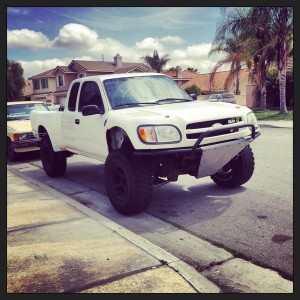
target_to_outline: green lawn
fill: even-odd
[[[288,113],[286,114],[279,114],[279,108],[277,109],[268,109],[265,111],[261,111],[260,108],[254,108],[253,110],[257,118],[257,120],[284,120],[293,121],[293,112],[292,108],[290,111],[288,108]]]

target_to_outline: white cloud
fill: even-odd
[[[184,41],[181,37],[177,36],[164,36],[166,37],[159,38],[159,41],[164,43],[173,44],[179,45],[183,43]]]
[[[152,52],[155,50],[156,50],[159,52],[163,51],[164,49],[163,45],[159,42],[159,39],[150,37],[148,37],[146,38],[140,42],[136,42],[135,47],[136,50],[139,51],[143,51],[143,52],[147,51],[147,53]]]
[[[22,29],[20,30],[7,30],[7,47],[10,48],[15,48],[36,49],[47,48],[51,45],[49,40],[43,33],[30,30],[26,29]]]
[[[197,68],[199,72],[204,73],[210,72],[215,63],[221,58],[220,54],[208,57],[208,53],[211,47],[210,43],[195,44],[187,47],[181,47],[184,41],[180,36],[149,37],[137,42],[132,46],[126,46],[117,40],[110,38],[100,38],[97,32],[81,24],[70,23],[62,27],[59,31],[59,35],[51,41],[40,32],[31,31],[27,29],[15,30],[8,30],[7,38],[8,42],[8,48],[12,47],[25,48],[32,48],[36,47],[52,49],[53,50],[57,49],[66,51],[66,58],[60,59],[53,58],[53,59],[29,61],[20,61],[24,70],[24,76],[27,78],[54,68],[59,65],[68,65],[73,59],[94,60],[98,60],[113,61],[113,57],[118,53],[121,55],[124,62],[143,62],[142,57],[146,55],[152,55],[154,50],[158,50],[160,57],[168,53],[170,60],[166,66],[166,70],[170,67],[180,66],[184,69],[191,67]]]
[[[59,31],[59,35],[53,41],[53,46],[57,48],[68,49],[73,49],[78,51],[83,50],[89,49],[89,47],[93,47],[98,40],[98,35],[96,31],[94,31],[83,25],[79,24],[70,23],[62,27]]]
[[[29,10],[25,8],[24,8],[8,7],[7,12],[11,14],[21,15],[25,15],[29,13]]]

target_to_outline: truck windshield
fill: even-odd
[[[173,98],[176,103],[179,99],[187,101],[192,101],[191,97],[172,80],[164,75],[160,76],[142,76],[108,79],[104,80],[104,84],[108,98],[113,108],[122,106],[127,107],[132,107],[130,103],[137,104],[150,105],[162,99],[168,99],[167,103],[171,103]]]
[[[14,120],[29,120],[30,118],[30,112],[33,110],[38,110],[49,111],[48,107],[45,104],[41,103],[28,103],[24,104],[17,104],[7,105],[7,121]]]

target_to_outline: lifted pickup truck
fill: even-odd
[[[210,176],[216,184],[226,187],[235,187],[246,183],[252,176],[254,169],[254,157],[249,144],[261,134],[254,113],[247,107],[225,103],[214,103],[203,101],[196,101],[166,75],[155,73],[127,73],[121,74],[91,76],[74,80],[71,84],[63,111],[31,111],[31,122],[34,136],[40,141],[40,153],[43,167],[47,175],[52,177],[63,176],[66,170],[67,158],[74,154],[83,155],[104,162],[105,184],[108,196],[113,207],[122,214],[131,215],[145,210],[151,202],[151,192],[154,185],[177,180],[179,175],[188,174],[197,178]]]

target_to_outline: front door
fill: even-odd
[[[81,153],[88,156],[97,158],[105,161],[108,151],[106,139],[105,118],[105,111],[103,102],[100,90],[97,82],[92,80],[88,80],[83,83],[81,88],[79,97],[78,108],[76,111],[74,121],[75,141],[76,149]],[[92,104],[97,105],[102,110],[103,114],[98,114],[87,116],[82,116],[82,107],[86,105],[90,105]]]

